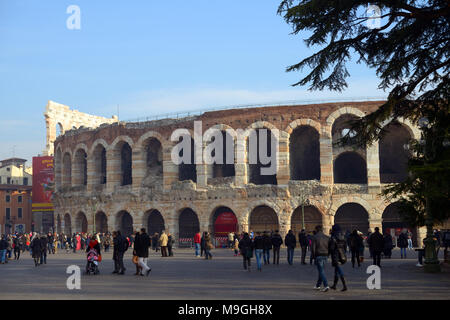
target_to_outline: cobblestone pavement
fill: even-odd
[[[121,299],[169,299],[173,300],[198,299],[236,299],[240,300],[261,299],[407,299],[450,299],[450,273],[430,274],[424,273],[422,268],[416,267],[417,260],[415,251],[409,251],[408,259],[399,260],[399,250],[394,250],[393,259],[382,260],[381,290],[368,290],[365,282],[369,276],[366,272],[370,260],[366,249],[366,259],[361,268],[352,268],[351,263],[345,264],[343,269],[346,276],[349,288],[348,292],[331,291],[324,293],[313,290],[317,276],[316,266],[300,264],[300,250],[296,249],[293,267],[286,263],[286,251],[282,249],[280,265],[263,265],[262,273],[255,270],[256,260],[252,259],[252,272],[243,271],[242,257],[234,257],[232,252],[227,249],[213,249],[213,260],[206,260],[194,257],[191,249],[175,249],[175,257],[162,258],[151,250],[149,261],[152,271],[149,277],[134,276],[135,268],[131,261],[131,249],[125,256],[126,275],[111,274],[113,267],[111,252],[104,254],[100,267],[101,273],[94,276],[81,275],[81,290],[68,290],[66,286],[67,277],[66,268],[70,265],[78,265],[83,271],[85,264],[85,253],[61,253],[48,256],[46,265],[35,267],[29,253],[24,253],[19,261],[10,260],[8,264],[0,265],[0,299]],[[331,285],[333,278],[333,270],[329,262],[326,267],[326,274]]]

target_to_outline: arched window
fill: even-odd
[[[367,184],[367,169],[365,160],[356,152],[344,152],[337,157],[334,162],[334,183],[357,184]]]
[[[293,131],[290,137],[289,147],[290,155],[290,169],[291,180],[320,180],[321,173],[320,172],[320,150],[319,133],[313,128],[309,126],[300,126]]]

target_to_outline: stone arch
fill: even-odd
[[[85,213],[81,211],[79,211],[76,216],[75,221],[75,231],[81,233],[87,233],[88,231],[88,222],[87,217]]]
[[[65,187],[70,187],[72,184],[72,160],[71,152],[67,151],[63,153],[62,162],[62,185]]]
[[[369,228],[369,212],[361,204],[354,202],[349,202],[341,205],[336,211],[334,218],[334,223],[339,224],[344,233],[347,231],[351,232],[356,229],[366,235],[367,235]]]
[[[258,121],[249,126],[246,135],[248,132],[246,147],[248,167],[248,182],[258,185],[268,184],[277,185],[277,178],[279,150],[278,149],[280,137],[279,135],[277,140],[276,133],[279,133],[278,129],[270,123],[265,121]],[[262,174],[262,170],[266,170],[270,167],[274,168],[272,163],[264,164],[260,156],[259,147],[260,149],[260,139],[265,136],[260,136],[264,129],[268,130],[265,135],[267,143],[267,155],[270,154],[270,159],[275,158],[275,174],[270,175],[268,174]],[[276,139],[275,146],[275,150],[273,150],[272,139]],[[256,130],[253,134],[251,129]],[[256,142],[249,143],[254,140]],[[274,152],[276,156],[272,156]]]
[[[138,150],[142,150],[143,146],[144,148],[145,143],[148,139],[153,138],[159,141],[159,142],[163,148],[168,146],[170,144],[169,143],[159,132],[153,131],[148,131],[140,137],[135,146],[136,149]]]
[[[144,173],[144,177],[143,186],[151,186],[157,183],[162,183],[163,175],[163,143],[159,138],[152,135],[147,135],[147,138],[141,142],[141,146],[138,150],[139,157],[142,163],[144,168],[143,173]]]
[[[224,125],[216,125],[206,130],[203,136],[203,155],[205,160],[212,156],[212,160],[219,160],[207,165],[211,167],[208,176],[214,178],[218,178],[235,177],[235,169],[237,146],[237,137],[236,132],[231,127]],[[221,132],[222,146],[219,150],[222,156],[220,157],[216,152],[217,148],[210,150],[210,146],[215,147],[216,137],[214,134],[216,130]],[[229,132],[225,130],[232,130],[234,131]]]
[[[102,211],[98,211],[95,215],[95,229],[97,233],[104,233],[108,232],[108,222],[107,215]]]
[[[190,163],[185,163],[183,160],[178,166],[178,179],[179,181],[183,181],[192,180],[195,184],[197,181],[197,170],[195,162],[195,142],[193,137],[194,136],[185,134],[181,136],[180,135],[179,142],[181,142],[184,138],[182,137],[188,137],[189,140],[191,144],[190,157]],[[185,150],[180,150],[179,154],[181,158],[182,157],[183,157]]]
[[[338,155],[334,161],[333,167],[333,171],[334,183],[359,184],[367,184],[368,179],[367,176],[367,165],[365,160],[360,154],[356,152],[347,151]]]
[[[85,144],[80,144],[76,146],[72,161],[73,165],[72,178],[72,185],[77,186],[87,185],[87,172],[88,170],[87,165],[87,161],[88,149]]]
[[[289,135],[290,177],[291,180],[320,180],[321,176],[320,159],[320,125],[315,127],[306,124],[304,125],[296,126]]]
[[[324,226],[324,215],[316,206],[312,205],[305,205],[304,208],[304,220],[305,224],[304,228],[307,233],[311,233],[317,225]],[[291,219],[291,229],[297,237],[298,233],[303,229],[303,219],[302,206],[300,205],[292,212]]]
[[[327,117],[326,124],[331,128],[336,120],[343,115],[348,114],[355,115],[353,116],[360,117],[364,117],[365,113],[358,109],[353,107],[343,107],[333,112]]]
[[[57,192],[60,188],[62,184],[62,153],[61,148],[58,144],[58,146],[56,149],[54,161],[55,181],[55,188]]]
[[[89,155],[92,156],[93,156],[96,148],[100,145],[106,150],[110,149],[109,148],[109,146],[107,142],[103,139],[96,139],[92,144],[90,149],[89,151]]]
[[[159,236],[163,230],[166,230],[166,225],[164,217],[160,211],[156,209],[152,209],[147,211],[144,215],[143,224],[146,227],[148,235],[151,236],[158,232]]]
[[[276,211],[271,207],[267,205],[260,205],[254,208],[250,213],[249,220],[249,231],[258,232],[262,232],[267,231],[269,232],[281,229],[280,228],[280,224],[278,215]]]
[[[193,238],[196,233],[200,231],[200,220],[198,214],[192,209],[188,207],[178,210],[179,232],[179,244],[181,247],[192,246],[193,242]]]
[[[131,137],[123,135],[116,137],[112,143],[108,146],[108,150],[116,150],[118,145],[121,144],[123,144],[125,141],[131,147],[135,146],[134,145],[133,139]]]
[[[283,130],[289,135],[291,135],[294,130],[299,127],[304,126],[309,126],[313,128],[320,134],[321,132],[321,124],[318,122],[311,119],[297,119],[293,121]]]
[[[220,246],[227,244],[228,234],[235,231],[236,235],[239,231],[239,226],[238,217],[232,209],[227,206],[218,206],[210,213],[210,228],[211,232],[216,240],[216,245]]]
[[[108,145],[104,140],[100,139],[101,140],[96,140],[92,146],[90,154],[91,154],[92,163],[93,169],[93,183],[95,186],[100,185],[105,185],[107,182],[107,153]]]
[[[379,141],[379,159],[380,167],[379,165],[380,183],[397,183],[402,182],[408,177],[408,160],[411,156],[410,151],[404,148],[405,145],[409,143],[413,136],[406,126],[398,122],[391,122],[383,128],[386,132]]]
[[[131,235],[134,231],[133,222],[133,218],[131,214],[127,211],[125,210],[121,210],[116,214],[115,223],[115,229],[120,231],[122,235],[123,236],[127,237]]]
[[[72,229],[71,220],[72,222],[71,215],[68,213],[66,213],[64,216],[64,233],[67,235],[72,235]]]

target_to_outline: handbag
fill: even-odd
[[[132,261],[134,264],[138,264],[139,260],[139,257],[137,256],[133,256]]]

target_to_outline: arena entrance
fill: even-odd
[[[214,212],[213,219],[213,231],[215,242],[215,247],[222,247],[227,246],[228,238],[228,233],[233,232],[238,233],[238,221],[233,211],[227,207],[220,207]]]
[[[397,203],[393,203],[388,206],[384,209],[382,216],[382,229],[383,234],[386,233],[390,234],[393,238],[395,245],[397,239],[401,232],[405,229],[412,233],[412,237],[413,246],[417,246],[417,228],[411,227],[405,222],[401,218],[398,212],[399,211]]]
[[[253,231],[254,233],[259,232],[265,232],[263,231],[273,232],[279,229],[278,217],[275,211],[271,208],[263,205],[264,206],[259,206],[254,209],[253,210],[250,215],[250,225],[249,232]]]
[[[165,223],[163,218],[161,214],[158,210],[152,210],[149,212],[147,212],[148,217],[147,220],[147,234],[148,232],[149,236],[153,236],[156,232],[159,235],[161,235],[162,231],[165,230]]]
[[[117,217],[118,227],[117,229],[121,231],[122,236],[127,237],[129,237],[133,232],[133,219],[131,215],[126,211],[122,211],[118,213]]]
[[[341,229],[344,233],[348,231],[351,232],[355,229],[361,232],[366,236],[369,228],[368,213],[360,204],[354,203],[346,203],[339,207],[335,214],[334,223],[340,225]],[[328,232],[325,229],[324,232]]]
[[[323,226],[322,216],[321,212],[314,206],[309,206],[304,206],[304,215],[305,229],[306,233],[312,233],[317,225]],[[291,220],[291,228],[296,236],[298,236],[298,234],[303,228],[302,206],[298,206],[295,210],[292,215]]]
[[[186,208],[180,213],[179,220],[179,247],[193,247],[193,239],[195,234],[200,231],[199,221],[196,213],[190,208]]]

